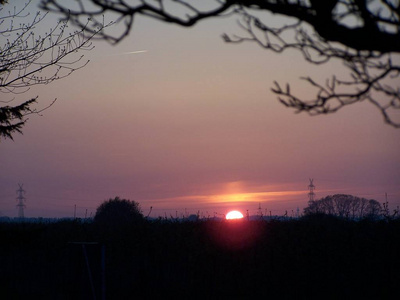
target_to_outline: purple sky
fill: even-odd
[[[94,212],[101,201],[117,196],[138,201],[145,215],[153,205],[152,216],[197,213],[212,215],[234,209],[256,213],[259,205],[273,214],[282,214],[306,207],[309,178],[314,178],[316,198],[341,192],[384,202],[386,191],[391,208],[400,205],[400,130],[385,125],[379,112],[369,103],[356,104],[331,115],[312,117],[305,114],[297,114],[281,105],[270,90],[275,80],[282,84],[291,83],[291,90],[311,99],[313,91],[298,78],[308,75],[322,81],[334,74],[347,78],[346,70],[336,61],[319,67],[305,63],[299,53],[289,52],[279,55],[263,50],[254,44],[228,45],[219,37],[223,32],[240,33],[234,19],[209,20],[189,30],[139,17],[131,35],[115,47],[98,41],[94,50],[85,54],[91,64],[68,77],[45,86],[37,86],[24,94],[15,96],[14,104],[38,95],[40,108],[57,98],[57,102],[40,117],[32,116],[24,130],[24,135],[15,135],[15,140],[1,141],[0,149],[0,216],[17,216],[16,200],[18,184],[23,182],[27,197],[25,215],[29,217],[71,217],[76,204],[78,218]],[[148,51],[129,55],[115,55],[138,50]],[[7,100],[8,95],[0,95],[1,99]]]

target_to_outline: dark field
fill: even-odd
[[[357,222],[319,216],[285,221],[229,221],[168,222],[155,221],[128,225],[116,228],[77,221],[62,221],[55,223],[0,223],[0,291],[2,299],[95,299],[102,299],[102,287],[101,248],[105,245],[105,299],[194,299],[198,298],[215,299],[249,299],[253,298],[274,299],[393,299],[400,295],[400,221],[363,221]],[[71,242],[98,242],[84,246]]]

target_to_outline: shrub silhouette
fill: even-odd
[[[381,206],[378,201],[371,199],[360,198],[355,196],[342,194],[337,194],[333,195],[330,195],[315,201],[309,201],[308,206],[304,209],[304,213],[306,216],[323,214],[324,215],[336,216],[342,218],[356,219],[371,218],[371,219],[378,218],[381,211],[382,211]]]
[[[115,197],[104,202],[97,208],[94,220],[96,224],[104,226],[117,227],[141,222],[143,219],[143,215],[141,211],[139,203],[130,200],[122,199]]]

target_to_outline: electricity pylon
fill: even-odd
[[[311,179],[309,179],[310,183],[308,187],[309,191],[308,196],[309,194],[309,201],[314,201],[315,192],[314,194],[315,185],[313,183],[313,179],[309,178]]]
[[[19,189],[16,191],[18,196],[17,198],[16,198],[18,202],[17,203],[18,213],[18,217],[21,219],[25,218],[24,217],[24,211],[25,205],[24,203],[26,200],[25,196],[24,198],[25,191],[23,188],[23,184],[17,184],[19,185]]]

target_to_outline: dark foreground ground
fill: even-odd
[[[400,221],[380,222],[366,221],[354,222],[324,217],[315,217],[288,221],[251,221],[243,220],[236,222],[207,221],[191,222],[146,222],[116,228],[77,221],[65,221],[48,224],[18,223],[0,223],[0,299],[96,299],[102,299],[101,245],[105,245],[105,299],[230,299],[398,299],[400,292]],[[71,242],[99,242],[84,246]]]

